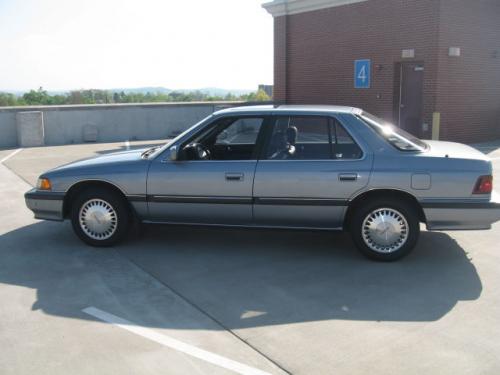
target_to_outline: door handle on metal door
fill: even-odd
[[[228,181],[242,181],[244,177],[244,174],[242,173],[226,173],[225,175],[225,179]]]
[[[358,178],[358,174],[356,173],[341,173],[343,174],[339,174],[339,180],[342,181],[356,181]]]

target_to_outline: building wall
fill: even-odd
[[[396,63],[406,61],[424,62],[423,123],[429,124],[428,131],[422,133],[423,137],[431,138],[432,112],[441,111],[441,138],[459,141],[479,141],[498,136],[500,74],[498,64],[500,56],[496,59],[491,58],[494,49],[500,50],[499,0],[417,0],[370,0],[365,2],[276,17],[275,22],[275,100],[279,102],[353,105],[361,107],[390,121],[396,122],[394,116],[394,100],[397,96],[394,77]],[[372,59],[372,83],[370,89],[355,89],[353,84],[354,64],[355,59]],[[462,57],[450,58],[447,51],[450,46],[462,47]],[[415,49],[415,59],[402,59],[402,49]],[[481,70],[486,65],[488,73]]]
[[[446,139],[460,141],[485,141],[500,137],[500,0],[441,0],[439,44],[439,74],[436,110],[441,113],[441,136]],[[461,57],[448,57],[448,47],[461,47]]]
[[[309,103],[351,105],[361,107],[388,120],[393,121],[394,81],[395,62],[402,61],[401,54],[403,49],[415,49],[415,61],[425,61],[424,88],[424,122],[430,123],[435,103],[435,85],[437,69],[438,20],[439,4],[433,0],[406,1],[402,0],[372,0],[366,2],[330,8],[299,14],[277,17],[275,23],[284,24],[286,19],[287,81],[283,83],[283,73],[276,76],[275,86],[286,86],[285,95],[278,96],[278,90],[275,91],[275,100],[293,103]],[[370,89],[355,89],[353,83],[353,69],[354,59],[372,59],[372,80]],[[283,42],[283,38],[275,37],[276,42]],[[277,45],[277,49],[282,50],[283,46]]]
[[[274,79],[273,100],[278,103],[282,102],[286,102],[287,78],[287,21],[288,17],[285,16],[274,18]]]

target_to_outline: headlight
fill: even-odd
[[[37,182],[37,184],[36,188],[39,190],[51,190],[51,184],[48,178],[39,178]]]

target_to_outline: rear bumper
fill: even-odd
[[[442,200],[438,201],[434,200],[425,201],[421,202],[426,217],[427,225],[427,229],[432,230],[479,230],[490,229],[492,224],[500,220],[500,196],[494,192],[489,201],[476,201],[464,200],[460,201],[452,200]]]
[[[28,208],[33,212],[36,219],[40,219],[61,221],[64,219],[63,214],[63,202],[65,193],[57,192],[52,192],[40,191],[33,189],[25,193],[25,201]]]

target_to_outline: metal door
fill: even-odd
[[[423,89],[424,67],[423,63],[413,62],[396,64],[398,73],[396,79],[399,92],[396,97],[397,101],[396,109],[397,120],[399,127],[418,137],[422,136],[422,115],[423,93]]]

